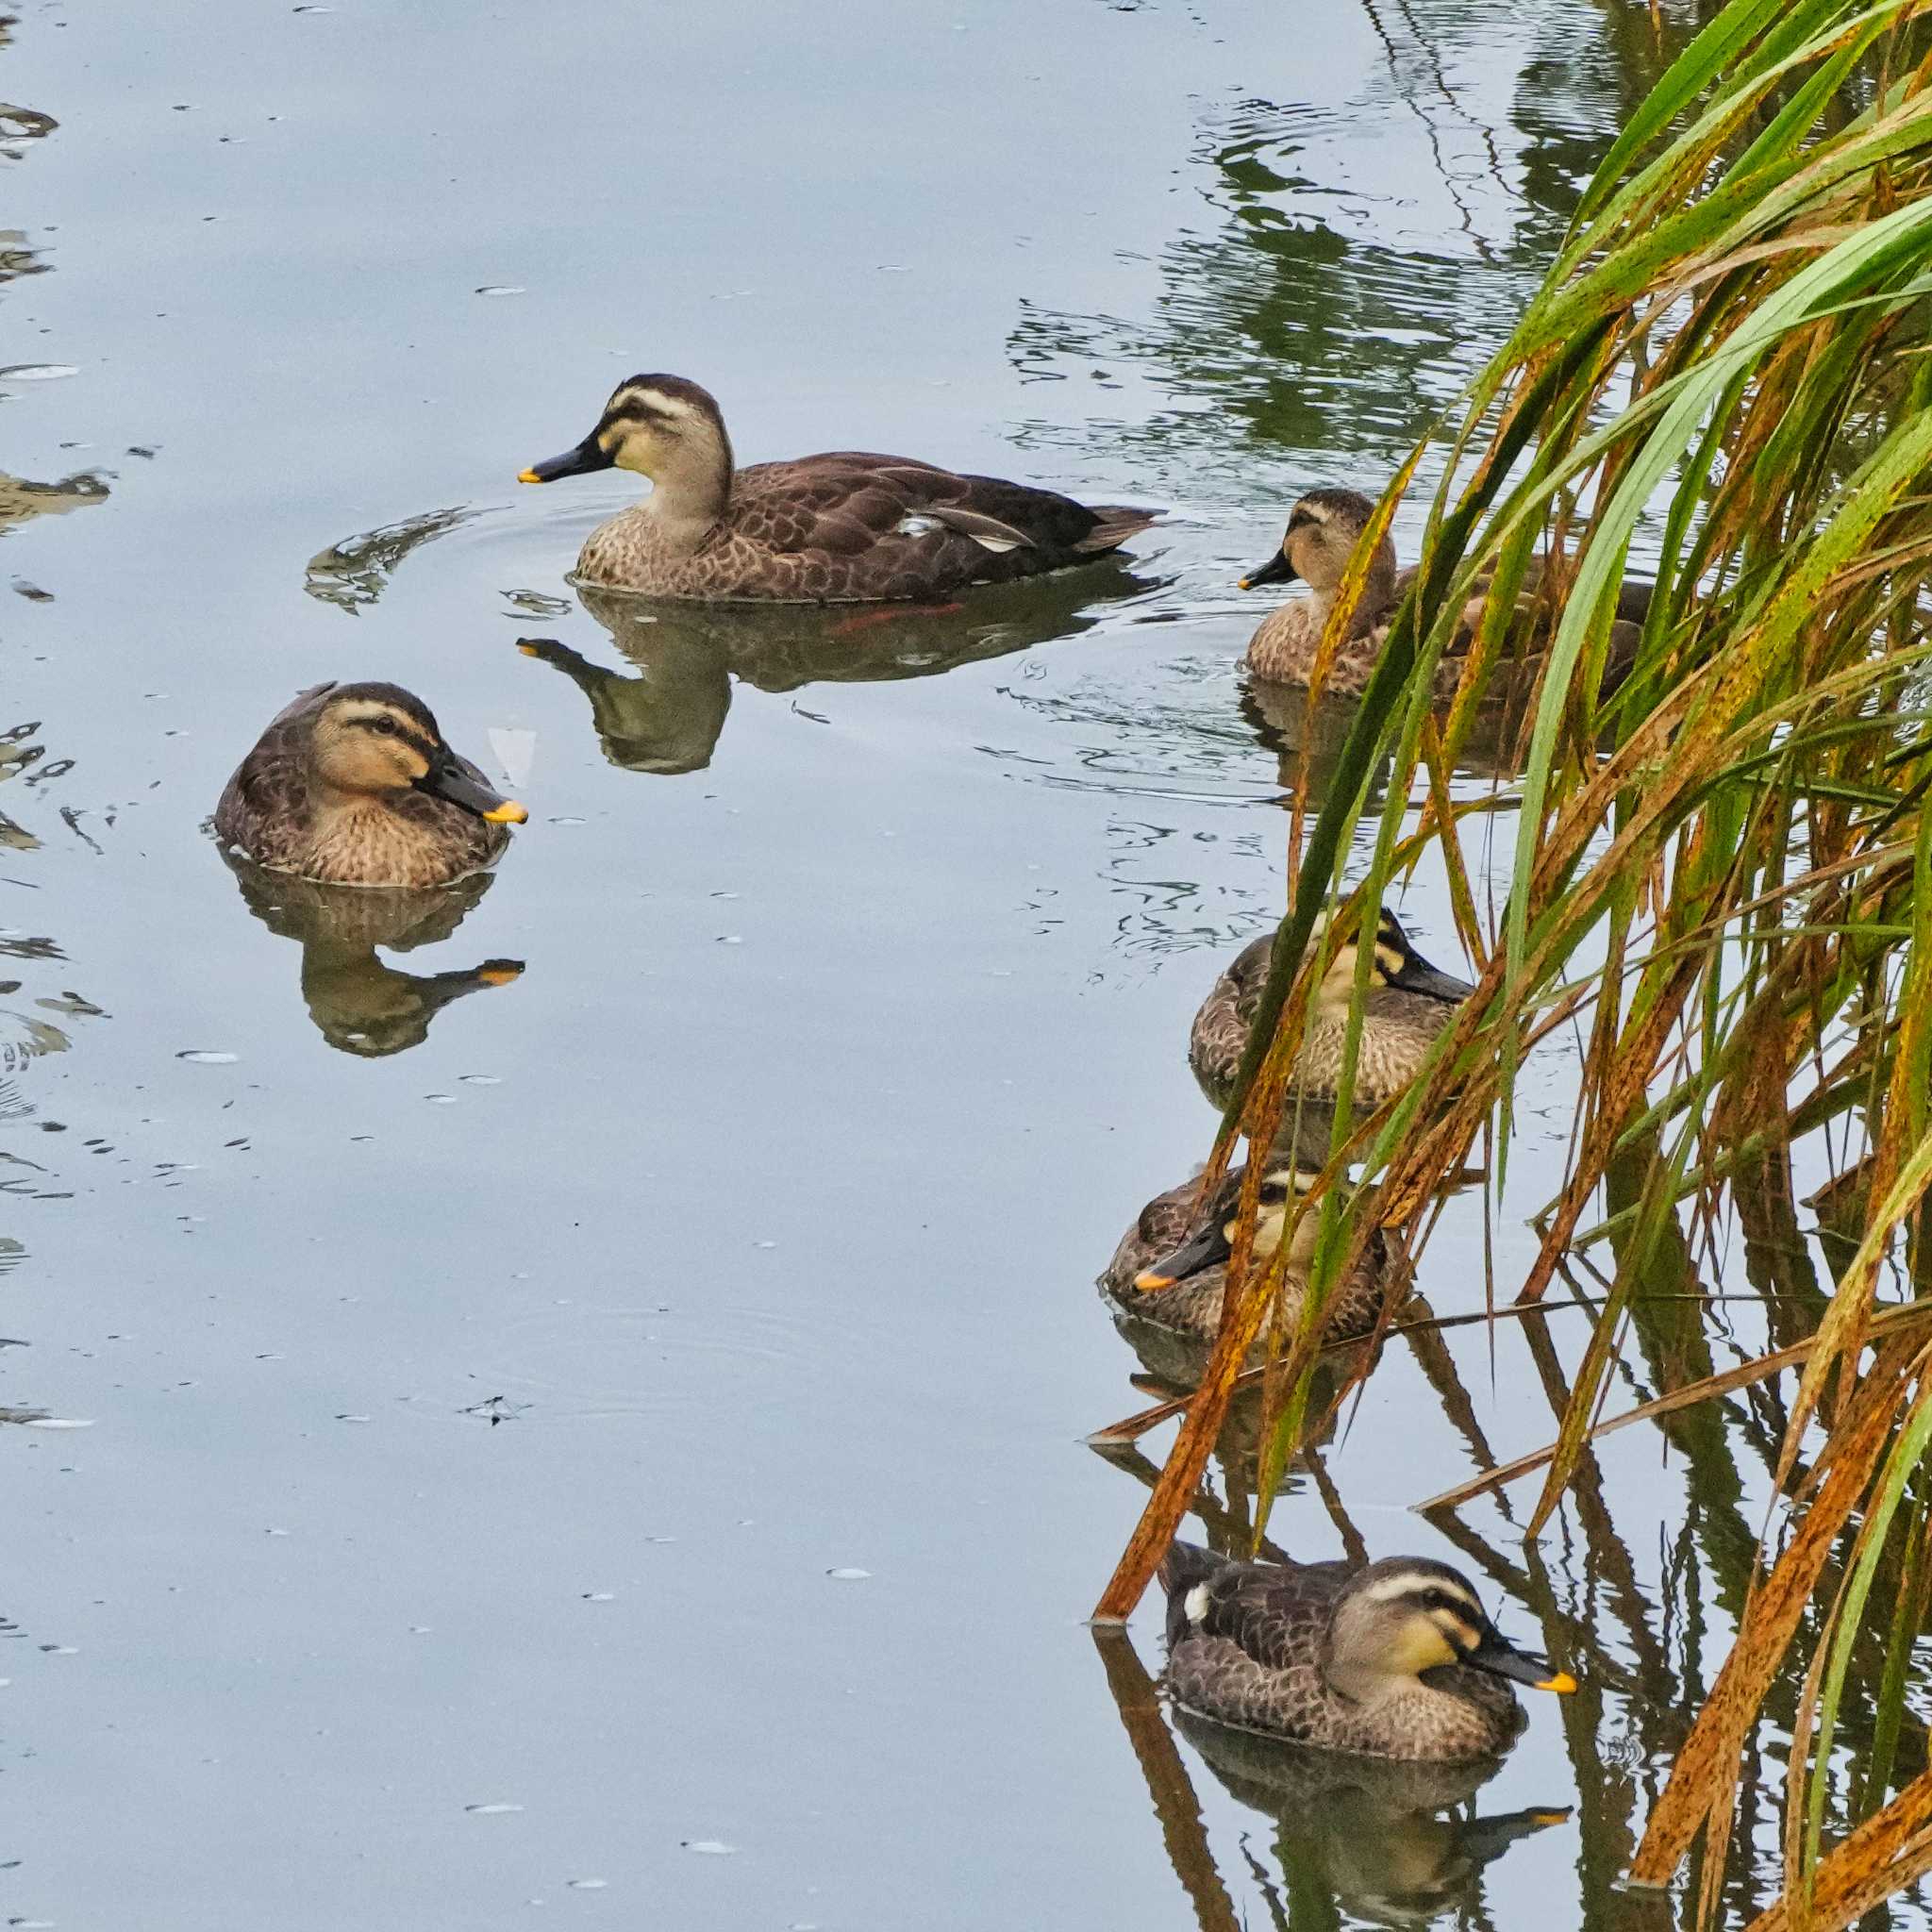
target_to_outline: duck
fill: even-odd
[[[617,467],[650,478],[652,493],[595,528],[581,547],[575,576],[579,584],[667,599],[815,603],[941,600],[970,586],[1041,575],[1102,558],[1151,525],[1160,512],[1133,506],[1089,507],[1049,491],[886,455],[840,451],[737,469],[721,408],[709,391],[685,377],[639,374],[616,387],[592,430],[574,448],[523,470],[518,480],[535,485]]]
[[[1124,1237],[1097,1286],[1117,1315],[1150,1324],[1202,1344],[1216,1340],[1245,1168],[1231,1169],[1201,1213],[1194,1212],[1199,1182],[1192,1178],[1151,1199]],[[1387,1237],[1377,1228],[1364,1252],[1332,1291],[1325,1309],[1324,1335],[1336,1341],[1356,1339],[1373,1330],[1381,1312],[1391,1259]],[[1291,1205],[1313,1186],[1320,1170],[1284,1163],[1271,1167],[1261,1179],[1253,1251],[1257,1261],[1278,1252]],[[1296,1219],[1277,1306],[1277,1320],[1291,1331],[1301,1317],[1319,1220],[1312,1211]]]
[[[225,785],[212,821],[221,844],[264,867],[325,884],[381,888],[446,886],[493,865],[508,847],[510,826],[527,821],[525,807],[494,791],[476,766],[451,750],[425,702],[397,684],[369,681],[322,684],[304,691],[273,720]]]
[[[1463,1762],[1500,1755],[1525,1723],[1511,1683],[1564,1695],[1577,1689],[1574,1677],[1503,1639],[1468,1579],[1448,1564],[1420,1557],[1393,1557],[1372,1562],[1250,1563],[1176,1541],[1163,1559],[1158,1577],[1166,1594],[1167,1690],[1179,1708],[1220,1724],[1354,1756],[1410,1761]]]
[[[1437,968],[1418,953],[1399,921],[1386,907],[1378,915],[1357,1062],[1354,1099],[1357,1108],[1374,1108],[1406,1089],[1418,1074],[1433,1044],[1474,987]],[[1277,935],[1271,932],[1247,944],[1220,975],[1192,1021],[1189,1045],[1190,1067],[1212,1105],[1224,1111],[1268,974]],[[1357,967],[1357,941],[1353,936],[1341,943],[1312,998],[1304,1040],[1294,1066],[1292,1091],[1307,1100],[1332,1100],[1339,1086]],[[1319,915],[1308,944],[1319,943],[1330,915]]]
[[[1246,662],[1256,679],[1299,686],[1308,684],[1316,652],[1352,552],[1376,508],[1370,497],[1347,488],[1321,487],[1304,493],[1293,505],[1279,550],[1239,580],[1242,590],[1300,578],[1313,593],[1284,605],[1261,622],[1247,646]],[[1323,690],[1338,695],[1358,695],[1366,689],[1386,646],[1395,608],[1413,582],[1415,568],[1400,569],[1392,541],[1385,534],[1375,550],[1349,629],[1331,664]],[[1602,689],[1607,694],[1628,675],[1655,586],[1632,578],[1620,591]],[[1484,577],[1465,604],[1457,631],[1435,667],[1431,702],[1441,708],[1455,701],[1488,598],[1490,582]],[[1520,606],[1535,596],[1546,561],[1541,553],[1528,560],[1519,593]],[[1533,670],[1548,641],[1546,635],[1535,641],[1529,656],[1514,660],[1518,670]],[[1492,685],[1487,695],[1507,697],[1517,679]]]

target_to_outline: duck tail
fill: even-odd
[[[1091,529],[1072,546],[1077,553],[1097,554],[1112,551],[1153,525],[1164,515],[1163,511],[1141,507],[1113,505],[1089,507],[1095,521]]]
[[[1210,1581],[1228,1563],[1228,1559],[1202,1547],[1176,1540],[1172,1543],[1159,1567],[1157,1577],[1167,1597],[1166,1635],[1171,1648],[1191,1626],[1187,1599],[1194,1589]]]

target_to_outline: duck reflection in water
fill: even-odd
[[[1455,1913],[1457,1923],[1480,1927],[1491,1922],[1484,1904],[1485,1869],[1518,1841],[1570,1818],[1568,1809],[1554,1806],[1480,1815],[1472,1808],[1476,1792],[1502,1768],[1500,1758],[1487,1757],[1456,1764],[1366,1759],[1259,1737],[1179,1710],[1170,1715],[1124,1629],[1095,1627],[1092,1633],[1119,1714],[1153,1802],[1169,1858],[1203,1928],[1230,1932],[1243,1923],[1216,1861],[1177,1732],[1236,1801],[1274,1822],[1275,1872],[1270,1874],[1244,1834],[1241,1883],[1258,1882],[1269,1894],[1270,1916],[1284,1932],[1329,1932],[1339,1922],[1393,1928],[1425,1925]]]
[[[1324,1894],[1354,1918],[1382,1927],[1420,1926],[1458,1907],[1478,1917],[1484,1869],[1520,1840],[1570,1818],[1567,1808],[1550,1807],[1478,1815],[1472,1807],[1476,1793],[1502,1767],[1495,1757],[1458,1764],[1369,1761],[1255,1736],[1176,1711],[1174,1724],[1234,1799],[1275,1822],[1275,1851],[1290,1897]]]
[[[275,933],[301,943],[301,991],[311,1019],[330,1046],[366,1058],[385,1057],[422,1044],[436,1015],[458,997],[512,983],[525,971],[523,961],[491,958],[471,968],[426,974],[408,974],[383,961],[376,948],[401,953],[447,941],[494,881],[491,874],[475,874],[450,887],[421,889],[329,886],[258,866],[232,852],[223,853],[251,912]]]
[[[608,760],[623,769],[660,774],[691,773],[708,766],[729,709],[733,679],[776,694],[812,684],[891,681],[934,675],[971,662],[999,658],[1092,628],[1109,606],[1156,587],[1122,565],[1104,563],[1013,584],[979,587],[944,605],[722,607],[656,601],[578,586],[579,599],[639,675],[631,675],[596,664],[556,639],[521,638],[518,648],[568,675],[590,700],[593,724]]]

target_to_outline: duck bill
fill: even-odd
[[[1476,1648],[1463,1657],[1465,1664],[1533,1689],[1563,1694],[1574,1692],[1577,1688],[1575,1680],[1566,1672],[1553,1671],[1546,1658],[1515,1649],[1493,1629],[1488,1631]]]
[[[541,484],[568,476],[593,473],[613,467],[615,458],[603,448],[593,433],[572,450],[536,463],[519,473],[519,481],[528,484]]]
[[[494,824],[518,824],[527,821],[527,809],[522,805],[498,793],[451,760],[433,769],[421,782],[421,788]]]
[[[1227,1259],[1232,1252],[1223,1224],[1218,1220],[1210,1220],[1165,1257],[1136,1275],[1133,1287],[1140,1292],[1158,1292],[1206,1268]]]
[[[1461,1003],[1476,991],[1473,984],[1435,967],[1412,951],[1406,958],[1400,972],[1390,978],[1389,984],[1394,988],[1450,1004]]]
[[[1243,575],[1239,581],[1239,588],[1246,590],[1279,582],[1296,581],[1299,574],[1285,553],[1278,550],[1274,556]]]

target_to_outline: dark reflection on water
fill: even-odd
[[[262,868],[230,852],[222,852],[250,911],[271,930],[301,946],[300,991],[310,1018],[330,1046],[364,1058],[382,1058],[422,1044],[436,1015],[457,998],[513,983],[524,972],[523,961],[492,958],[470,967],[423,974],[405,972],[378,958],[377,948],[401,954],[445,942],[494,882],[494,874],[480,874],[441,889],[417,890],[329,886]]]
[[[1235,1890],[1259,1891],[1273,1924],[1286,1932],[1326,1932],[1341,1920],[1385,1927],[1421,1926],[1453,1911],[1458,1924],[1485,1929],[1493,1924],[1483,1893],[1484,1870],[1520,1840],[1569,1819],[1568,1806],[1555,1805],[1479,1814],[1475,1795],[1502,1769],[1499,1758],[1465,1764],[1395,1763],[1310,1749],[1249,1734],[1177,1709],[1170,1714],[1124,1630],[1095,1628],[1094,1635],[1113,1697],[1162,1829],[1166,1852],[1204,1932],[1226,1932],[1250,1920],[1236,1915],[1183,1754],[1174,1742],[1177,1730],[1232,1798],[1272,1823],[1274,1837],[1264,1857],[1243,1832]]]
[[[818,682],[848,683],[921,678],[1077,635],[1100,623],[1108,605],[1146,592],[1152,585],[1124,565],[1108,562],[1018,583],[979,588],[944,606],[884,605],[862,607],[723,607],[657,602],[579,587],[580,600],[640,675],[632,676],[596,664],[554,639],[522,639],[520,649],[571,677],[590,701],[593,724],[608,759],[622,769],[658,774],[687,774],[708,766],[728,713],[733,678],[775,694]]]

